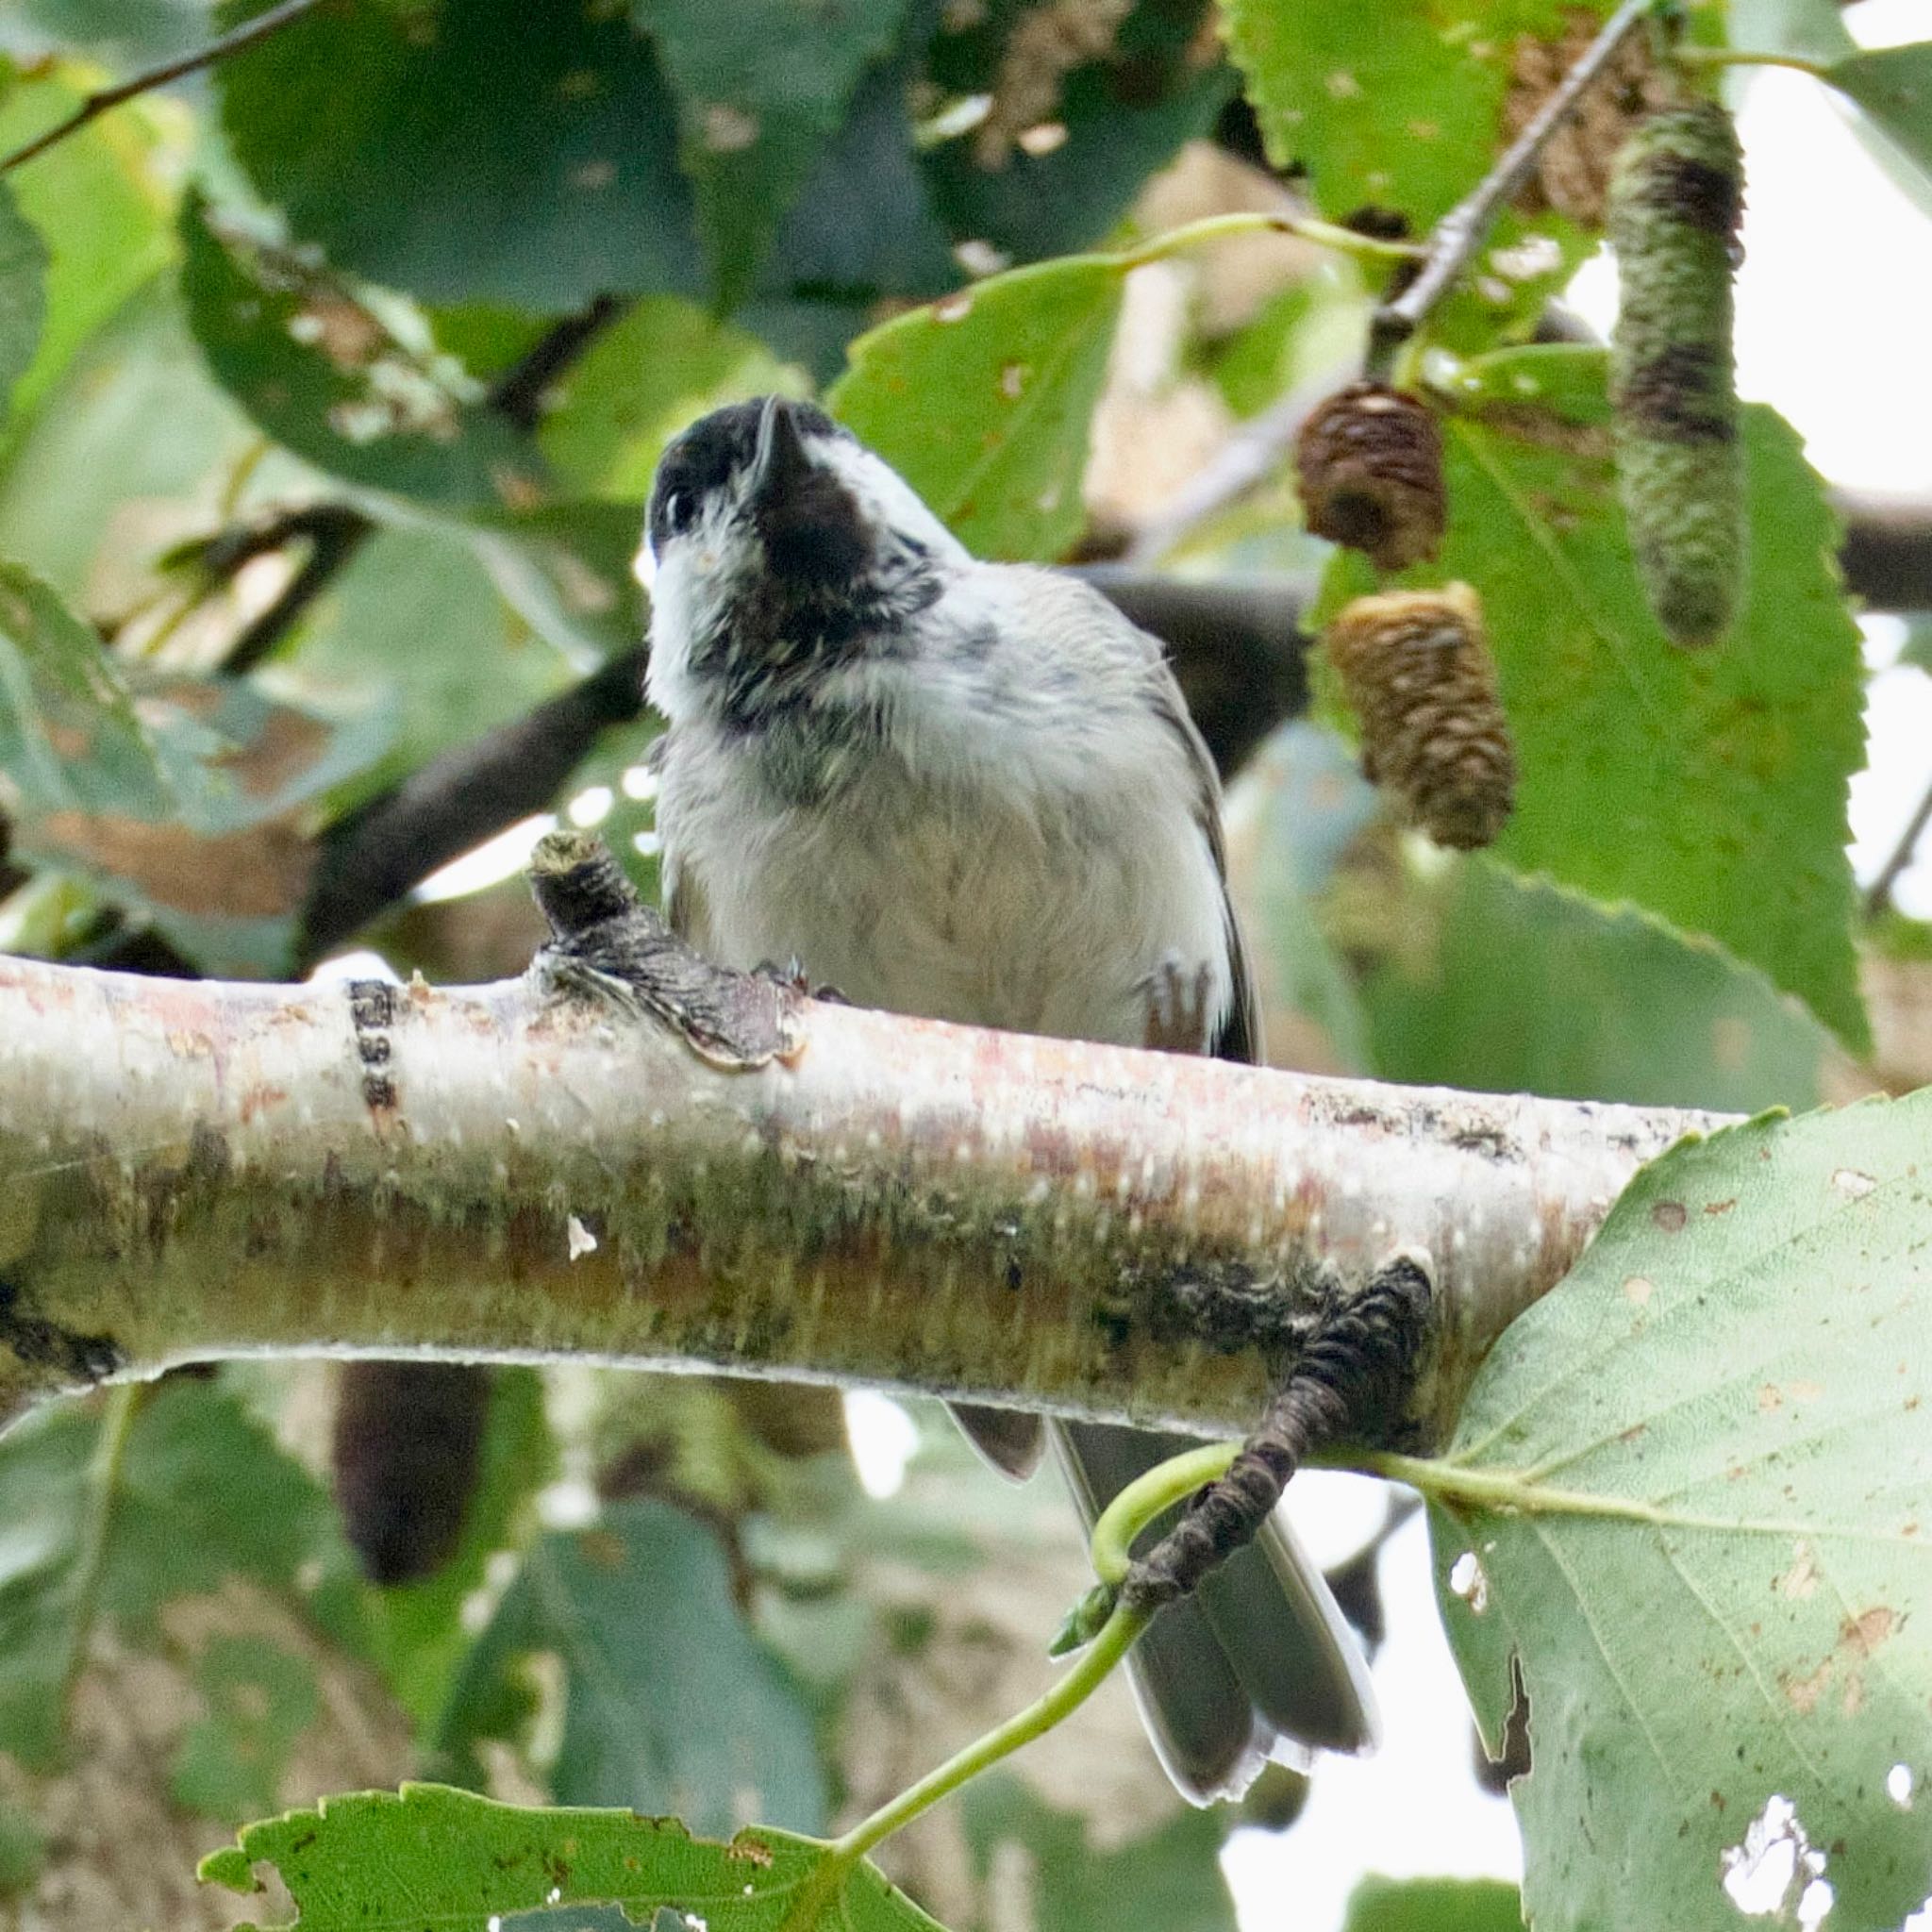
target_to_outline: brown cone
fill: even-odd
[[[1441,437],[1432,412],[1416,398],[1378,383],[1357,382],[1331,396],[1306,420],[1296,442],[1296,466],[1307,527],[1314,535],[1365,552],[1382,571],[1395,571],[1434,557],[1444,529],[1446,511]]]
[[[1460,582],[1438,590],[1385,593],[1355,599],[1325,631],[1324,643],[1361,724],[1364,773],[1399,799],[1408,817],[1441,845],[1472,850],[1492,842],[1512,808],[1516,771],[1514,753],[1474,591]]]
[[[1657,60],[1649,33],[1627,35],[1613,57],[1544,144],[1530,182],[1517,200],[1517,207],[1531,215],[1550,208],[1585,226],[1599,227],[1605,223],[1607,191],[1618,151],[1641,119],[1671,103],[1672,75]],[[1516,41],[1504,115],[1507,134],[1518,135],[1560,85],[1602,28],[1599,13],[1581,6],[1570,9],[1560,35],[1546,41],[1525,33]]]

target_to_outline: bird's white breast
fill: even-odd
[[[1166,958],[1213,974],[1210,1012],[1224,1012],[1232,991],[1223,889],[1204,832],[1190,811],[1186,773],[1154,769],[1181,753],[1158,726],[1125,746],[1116,726],[1103,750],[1060,742],[1037,759],[1008,731],[1002,758],[983,767],[946,758],[942,746],[924,743],[917,768],[895,755],[862,759],[829,802],[806,806],[775,804],[751,759],[671,759],[658,803],[664,846],[696,887],[691,940],[723,962],[742,967],[796,957],[810,978],[862,1005],[1014,1030],[1138,1044],[1145,1038],[1148,982]]]

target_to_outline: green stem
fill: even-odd
[[[1132,1482],[1115,1497],[1094,1525],[1091,1540],[1092,1559],[1098,1578],[1107,1585],[1117,1586],[1124,1580],[1131,1563],[1131,1545],[1143,1529],[1169,1507],[1226,1474],[1241,1447],[1236,1441],[1207,1444],[1169,1458]]]
[[[108,1391],[98,1440],[88,1475],[86,1512],[80,1526],[80,1542],[76,1557],[69,1646],[60,1679],[60,1711],[63,1731],[71,1720],[72,1702],[85,1665],[106,1560],[108,1538],[121,1490],[120,1477],[133,1426],[152,1384],[138,1382],[118,1385]]]
[[[1144,1614],[1117,1607],[1076,1662],[1038,1700],[951,1757],[829,1845],[825,1857],[784,1920],[780,1932],[811,1932],[855,1866],[875,1846],[982,1772],[1055,1727],[1095,1690],[1136,1641],[1148,1621]]]
[[[1076,1662],[1035,1702],[955,1755],[827,1846],[826,1855],[786,1915],[779,1932],[811,1932],[856,1866],[872,1849],[982,1772],[1055,1727],[1089,1698],[1126,1654],[1150,1621],[1149,1614],[1117,1605]],[[1228,1442],[1203,1446],[1170,1458],[1127,1486],[1104,1511],[1092,1533],[1093,1562],[1103,1583],[1116,1586],[1126,1576],[1134,1540],[1166,1509],[1225,1473],[1241,1445]]]
[[[1829,80],[1828,65],[1794,54],[1766,50],[1749,50],[1685,45],[1674,49],[1674,58],[1680,64],[1714,67],[1760,66],[1788,68],[1822,80]]]
[[[1142,266],[1193,247],[1226,239],[1267,233],[1286,234],[1361,258],[1378,260],[1415,258],[1424,252],[1420,244],[1368,236],[1314,218],[1258,211],[1239,211],[1202,218],[1154,238],[1117,258],[1129,267]]]

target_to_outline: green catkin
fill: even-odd
[[[1636,129],[1620,155],[1608,192],[1607,228],[1621,275],[1621,308],[1613,338],[1610,389],[1620,491],[1639,571],[1651,607],[1667,634],[1681,645],[1700,646],[1720,639],[1731,622],[1742,572],[1745,531],[1732,343],[1732,276],[1742,200],[1741,157],[1731,117],[1717,104],[1703,103],[1657,113]]]

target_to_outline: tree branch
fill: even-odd
[[[781,1056],[732,1072],[667,1025],[545,974],[469,990],[372,982],[305,988],[148,980],[0,958],[0,1418],[51,1393],[200,1358],[257,1353],[594,1359],[868,1384],[1224,1434],[1251,1424],[1323,1308],[1400,1252],[1424,1258],[1435,1319],[1410,1412],[1421,1442],[1440,1440],[1482,1354],[1508,1321],[1563,1274],[1637,1166],[1713,1116],[1322,1080],[1199,1059],[980,1032],[782,996]]]
[[[263,40],[313,9],[320,0],[285,0],[199,49],[142,72],[123,82],[89,94],[72,114],[0,159],[0,175],[33,158],[119,105],[211,65]]]

